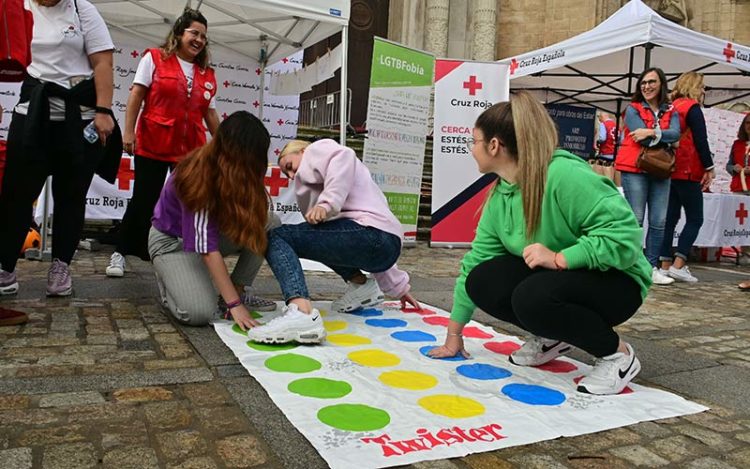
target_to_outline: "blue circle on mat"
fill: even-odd
[[[486,364],[481,364],[476,364],[459,365],[456,370],[459,374],[468,378],[479,380],[492,380],[510,377],[512,373],[506,369]]]
[[[436,359],[434,360],[451,361],[465,361],[466,359],[460,353],[455,356]],[[429,358],[434,359],[427,354],[433,349],[437,346],[424,346],[419,349],[421,354]]]
[[[372,308],[368,308],[364,309],[359,309],[351,312],[350,314],[363,317],[367,317],[382,316],[384,313],[380,310]]]
[[[437,338],[433,335],[422,331],[416,331],[409,330],[405,331],[398,331],[391,334],[394,339],[405,342],[435,342]]]
[[[566,399],[564,394],[556,390],[537,385],[519,384],[508,384],[502,388],[501,392],[512,399],[516,401],[532,405],[541,405],[554,406],[563,403]]]
[[[399,319],[367,319],[365,322],[367,325],[375,327],[388,328],[405,327],[408,323],[406,321]]]

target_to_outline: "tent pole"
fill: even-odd
[[[650,43],[648,43],[644,45],[645,50],[644,61],[644,70],[650,68],[651,66],[651,51],[654,47],[654,45]]]
[[[261,37],[260,64],[261,71],[260,82],[260,94],[259,101],[260,105],[259,108],[258,117],[262,122],[264,111],[265,89],[265,79],[267,63],[267,45],[265,41],[265,36]]]
[[[618,98],[617,100],[616,115],[616,123],[614,141],[615,141],[615,145],[613,157],[616,160],[617,155],[619,147],[618,143],[620,136],[620,129],[622,117],[621,115],[622,111],[622,99]]]
[[[347,69],[348,65],[348,25],[344,25],[342,28],[341,44],[342,50],[341,75],[340,108],[340,144],[345,146],[346,144],[347,119],[348,99],[347,101],[348,91],[347,85],[348,77]]]
[[[634,55],[634,47],[631,47],[629,54],[629,62],[628,85],[628,96],[633,96],[633,77]]]

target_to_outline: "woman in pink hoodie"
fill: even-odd
[[[354,151],[328,138],[311,143],[295,140],[286,145],[280,154],[279,165],[286,176],[295,181],[295,192],[298,205],[306,221],[296,225],[284,225],[269,232],[268,247],[266,259],[280,284],[287,305],[283,315],[263,326],[250,329],[247,336],[253,341],[272,343],[295,341],[304,342],[321,342],[326,336],[318,310],[312,307],[299,258],[322,262],[348,282],[348,288],[342,297],[332,303],[332,310],[338,312],[350,312],[362,307],[376,305],[382,302],[386,294],[418,308],[419,304],[409,293],[410,287],[408,274],[397,267],[396,262],[400,255],[403,234],[401,224],[389,209],[386,198],[374,182],[368,169],[356,156]],[[362,271],[372,272],[372,277],[367,277]]]

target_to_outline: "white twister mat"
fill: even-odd
[[[632,384],[621,395],[601,397],[577,393],[575,381],[590,370],[590,366],[564,357],[538,367],[521,367],[511,364],[506,357],[523,342],[472,321],[464,330],[466,347],[473,358],[434,360],[423,355],[427,350],[444,342],[449,313],[431,306],[418,313],[403,313],[395,301],[351,314],[327,313],[330,302],[315,302],[324,317],[329,339],[321,346],[289,344],[273,346],[249,343],[245,335],[229,322],[215,323],[216,332],[254,378],[265,388],[272,400],[333,468],[385,467],[464,455],[556,438],[591,433],[641,422],[701,412],[708,409],[671,393]],[[263,312],[263,323],[280,314]]]

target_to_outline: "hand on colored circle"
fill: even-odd
[[[429,357],[437,359],[442,358],[451,358],[459,355],[459,354],[465,358],[469,358],[472,356],[465,350],[462,336],[448,335],[445,344],[442,346],[434,348],[427,353]]]
[[[421,307],[418,302],[411,294],[407,293],[400,298],[401,305],[401,309],[403,310],[405,309],[407,304],[411,305],[415,310],[420,311],[421,311]]]
[[[244,305],[240,305],[229,310],[234,320],[240,328],[244,331],[254,327],[260,326],[260,323],[253,319],[248,311]]]
[[[327,209],[320,205],[316,205],[305,214],[305,218],[307,222],[314,225],[315,224],[325,221],[328,212]]]

